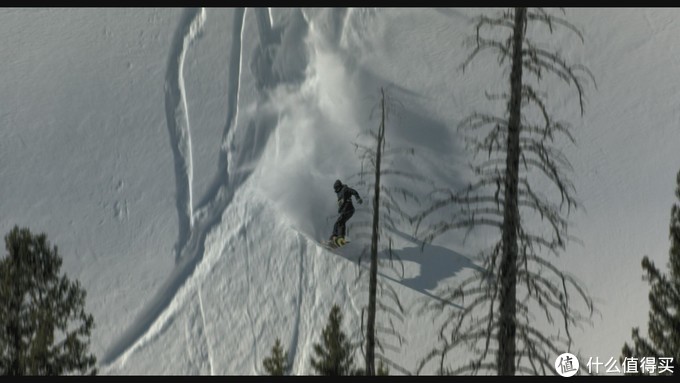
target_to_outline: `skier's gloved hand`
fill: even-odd
[[[363,203],[363,201],[360,197],[358,198],[357,199],[358,203],[361,204]]]

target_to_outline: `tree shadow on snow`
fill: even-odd
[[[445,300],[437,289],[439,283],[455,276],[465,269],[471,269],[478,272],[484,272],[484,268],[476,264],[469,258],[457,252],[442,246],[428,244],[421,248],[421,244],[418,240],[400,231],[398,235],[412,243],[414,245],[392,250],[392,255],[386,250],[379,251],[378,256],[380,263],[378,274],[381,276],[434,299],[444,302],[452,306],[463,309],[463,306]],[[349,244],[334,252],[346,259],[359,264],[368,271],[370,264],[370,244],[361,241]],[[414,276],[405,276],[399,261],[403,262],[404,268],[408,267],[408,263],[413,263],[419,266],[418,274]],[[390,259],[394,267],[389,266]]]

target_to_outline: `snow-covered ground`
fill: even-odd
[[[47,233],[64,258],[64,270],[87,288],[87,308],[97,321],[91,345],[103,374],[258,374],[277,336],[289,350],[295,374],[310,374],[309,357],[334,302],[344,307],[346,329],[357,328],[366,299],[354,260],[363,243],[353,241],[339,256],[316,243],[330,234],[335,206],[331,185],[336,178],[346,180],[361,168],[352,144],[363,130],[378,124],[369,115],[382,85],[402,104],[388,126],[388,138],[394,146],[413,145],[419,157],[400,165],[424,174],[440,185],[459,186],[471,178],[466,164],[471,159],[455,127],[472,110],[498,110],[499,106],[486,100],[483,92],[503,90],[508,84],[491,53],[480,57],[465,73],[456,69],[470,51],[461,44],[473,30],[469,17],[491,9],[105,9],[1,9],[2,63],[0,95],[0,232],[6,233],[15,224]],[[570,215],[570,232],[584,243],[571,243],[555,262],[578,278],[597,301],[593,324],[574,333],[575,348],[585,357],[617,358],[634,325],[646,330],[648,285],[641,280],[640,259],[645,255],[665,267],[668,251],[668,222],[676,172],[680,169],[680,98],[679,59],[680,11],[673,9],[588,9],[567,9],[567,17],[584,31],[585,43],[565,32],[547,39],[544,29],[528,31],[559,45],[562,55],[591,68],[598,86],[588,88],[585,116],[580,116],[574,90],[557,81],[544,83],[551,96],[551,112],[572,123],[577,144],[562,147],[574,166],[572,177],[584,209]],[[479,231],[463,243],[461,232],[441,237],[421,255],[406,238],[397,243],[405,267],[404,276],[385,278],[399,293],[409,312],[401,328],[409,344],[389,355],[411,371],[438,338],[430,317],[417,316],[418,302],[477,267],[470,259],[491,239]],[[368,217],[370,204],[367,198],[352,221]]]

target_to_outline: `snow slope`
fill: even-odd
[[[334,302],[344,307],[346,328],[357,328],[366,298],[355,261],[363,243],[355,241],[339,254],[326,251],[315,242],[329,235],[336,206],[330,186],[336,178],[345,180],[361,168],[350,143],[363,139],[357,135],[378,122],[369,118],[381,85],[402,103],[387,129],[393,146],[413,145],[419,156],[398,165],[425,174],[439,185],[460,186],[472,178],[466,164],[471,159],[454,127],[472,110],[503,110],[484,99],[484,91],[502,91],[507,83],[492,54],[481,57],[464,73],[455,69],[470,51],[460,43],[473,31],[468,19],[482,10],[470,9],[2,9],[0,15],[4,69],[0,75],[0,231],[6,232],[15,224],[46,232],[64,258],[64,270],[87,288],[87,307],[97,321],[91,344],[103,374],[260,374],[262,361],[278,336],[289,350],[295,374],[310,374],[309,357]],[[544,83],[551,95],[551,112],[573,123],[577,145],[562,145],[574,168],[572,178],[585,209],[571,216],[570,233],[582,239],[554,261],[581,280],[595,298],[598,311],[592,325],[574,333],[576,349],[585,357],[616,358],[634,325],[646,329],[648,287],[641,279],[640,261],[644,254],[665,266],[668,248],[668,219],[680,157],[678,50],[674,38],[680,31],[677,9],[568,9],[567,17],[585,32],[585,43],[563,32],[554,36],[565,56],[588,65],[597,78],[597,89],[589,87],[585,116],[579,117],[574,90],[554,81]],[[409,344],[389,355],[410,371],[436,340],[435,323],[416,313],[420,301],[434,298],[434,290],[478,268],[471,260],[478,250],[494,240],[483,231],[473,232],[464,244],[461,233],[446,234],[419,254],[406,226],[395,247],[404,260],[404,275],[382,275],[397,290],[409,311],[401,327]],[[351,222],[368,218],[370,203],[363,204]],[[537,29],[529,32],[545,38],[545,32]]]

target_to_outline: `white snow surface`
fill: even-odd
[[[504,105],[487,101],[483,92],[500,92],[508,87],[507,73],[499,69],[494,54],[483,54],[464,72],[457,68],[471,51],[461,43],[474,31],[469,18],[480,13],[493,14],[494,9],[294,9],[275,8],[139,9],[84,9],[0,9],[1,62],[0,87],[0,231],[6,233],[14,224],[47,234],[64,259],[63,270],[87,289],[87,309],[96,319],[91,344],[102,374],[259,374],[276,338],[280,338],[292,361],[294,374],[313,374],[309,360],[333,303],[342,306],[348,334],[358,328],[368,298],[355,259],[364,244],[358,239],[338,253],[329,252],[317,243],[329,236],[336,207],[331,185],[336,178],[347,180],[361,168],[351,142],[362,142],[359,133],[379,123],[370,117],[382,85],[402,104],[388,124],[388,139],[394,147],[411,145],[418,156],[400,165],[429,177],[439,186],[458,187],[473,179],[467,164],[472,158],[455,126],[473,110],[502,112]],[[586,357],[617,358],[634,325],[646,331],[649,286],[642,280],[641,258],[646,255],[664,268],[668,257],[668,225],[676,172],[680,169],[680,47],[680,9],[577,9],[567,9],[566,18],[584,31],[585,43],[562,28],[552,35],[537,27],[528,31],[559,48],[564,57],[590,67],[598,87],[588,86],[585,114],[581,116],[575,89],[552,79],[540,84],[550,95],[549,111],[571,123],[577,143],[560,145],[575,168],[570,175],[584,208],[570,215],[570,232],[584,243],[570,243],[560,257],[545,255],[581,281],[595,299],[597,311],[590,326],[574,330],[574,350]],[[422,300],[432,299],[437,286],[451,285],[477,267],[472,259],[482,247],[498,239],[482,229],[463,242],[463,233],[452,232],[439,238],[421,254],[406,235],[394,244],[404,261],[404,275],[381,278],[395,288],[408,311],[400,328],[408,344],[387,354],[410,372],[437,341],[436,322],[417,311]],[[371,216],[368,189],[358,188],[364,199],[351,223]],[[437,363],[431,363],[421,373],[434,374]]]

